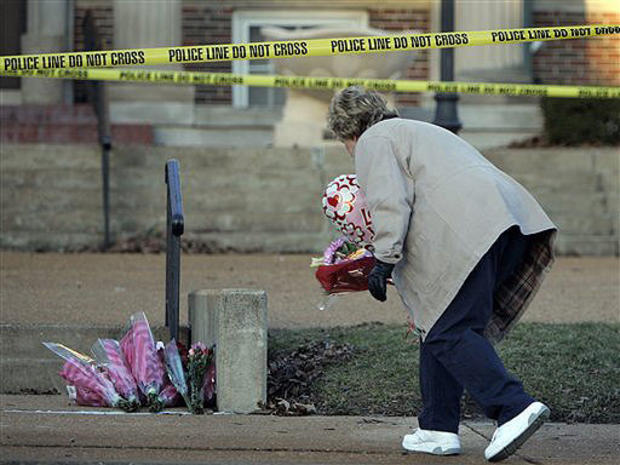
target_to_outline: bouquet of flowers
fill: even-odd
[[[346,292],[362,291],[368,289],[368,275],[375,264],[375,260],[371,252],[367,249],[356,245],[348,241],[343,236],[334,241],[325,249],[323,257],[313,259],[311,266],[317,268],[315,276],[327,294],[334,294]]]
[[[132,408],[127,401],[118,394],[105,371],[98,367],[93,359],[61,344],[44,342],[46,347],[64,360],[65,362],[59,374],[72,388],[68,389],[70,396],[74,393],[76,402],[80,405],[118,407],[128,411]]]
[[[216,369],[215,358],[213,354],[211,357],[211,362],[208,367],[204,377],[202,388],[204,405],[206,407],[215,407],[216,401]],[[215,349],[211,349],[212,354]]]
[[[205,397],[205,389],[211,391],[214,387],[214,383],[212,385],[209,377],[205,377],[209,370],[210,366],[214,365],[214,350],[207,348],[203,343],[196,343],[191,346],[188,353],[188,364],[187,368],[189,388],[189,402],[188,406],[191,412],[196,414],[200,414],[204,413]],[[214,369],[212,375],[214,381]]]
[[[204,406],[213,406],[215,401],[215,369],[214,348],[208,348],[200,342],[194,344],[189,352],[184,345],[173,340],[166,344],[160,341],[156,345],[144,312],[139,312],[131,316],[124,334],[120,341],[112,339],[98,339],[91,349],[93,359],[61,344],[44,342],[45,346],[66,361],[59,374],[67,383],[68,397],[79,405],[98,407],[117,407],[129,412],[137,410],[141,405],[148,406],[151,411],[157,412],[166,407],[171,407],[186,404],[192,413],[204,413]]]
[[[98,339],[96,343],[92,346],[91,351],[99,366],[104,367],[116,390],[127,402],[127,411],[136,411],[140,406],[140,404],[137,385],[131,373],[131,369],[127,363],[121,350],[119,342],[113,339]]]
[[[176,391],[182,398],[187,406],[190,406],[189,390],[188,388],[184,366],[182,358],[180,354],[178,344],[173,338],[163,349],[163,356],[169,380],[176,390]]]
[[[165,380],[165,369],[158,355],[155,343],[146,315],[142,312],[131,315],[126,333],[121,340],[120,346],[131,368],[132,375],[150,410],[156,412],[162,410],[167,401],[159,396]]]

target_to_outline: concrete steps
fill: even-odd
[[[513,142],[526,140],[539,134],[543,125],[542,116],[538,103],[520,103],[514,102],[499,104],[501,102],[491,103],[486,99],[484,103],[469,99],[465,99],[458,105],[459,116],[463,124],[463,128],[459,135],[479,150],[483,151],[494,148],[507,146]]]
[[[458,117],[462,124],[462,128],[459,135],[479,150],[483,151],[496,148],[508,146],[512,142],[525,140],[540,134],[543,124],[541,112],[537,101],[530,99],[526,100],[506,100],[510,97],[498,96],[481,96],[485,99],[469,98],[478,96],[468,96],[464,94],[459,96]],[[429,122],[433,122],[435,109],[434,103],[431,108],[404,108],[401,113],[403,117]]]
[[[217,125],[209,126],[175,126],[159,125],[154,127],[154,141],[157,145],[173,147],[246,147],[258,148],[269,147],[273,145],[273,126],[266,125],[260,126]]]
[[[525,150],[516,149],[502,152],[502,157],[496,157],[494,150],[484,154],[501,169],[508,173],[529,190],[540,203],[558,227],[560,232],[556,245],[557,253],[571,255],[607,255],[616,256],[620,254],[619,232],[620,228],[620,197],[618,187],[618,174],[620,162],[620,155],[605,156],[597,149],[590,149],[590,155],[586,156],[578,149],[538,149]]]
[[[127,124],[146,122],[154,126],[154,144],[169,147],[251,147],[255,148],[268,147],[273,144],[274,126],[281,117],[281,109],[259,108],[236,109],[228,105],[170,105],[164,108],[159,104],[151,102],[135,102],[131,103],[111,103],[111,121]]]

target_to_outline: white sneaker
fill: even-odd
[[[539,402],[533,402],[523,411],[514,418],[497,428],[493,435],[491,442],[485,451],[485,458],[489,461],[494,462],[502,460],[513,454],[544,422],[550,416],[550,411],[548,407]]]
[[[408,434],[404,436],[402,443],[403,448],[409,451],[427,453],[437,455],[455,455],[461,453],[461,447],[459,437],[457,434],[447,432],[418,429],[412,434]]]

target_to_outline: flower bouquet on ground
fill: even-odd
[[[91,351],[95,359],[100,366],[104,367],[117,392],[127,400],[127,411],[136,411],[140,406],[140,404],[137,385],[131,373],[131,369],[126,361],[120,346],[119,342],[113,339],[98,339],[96,343],[92,346]]]
[[[167,372],[168,378],[178,394],[189,408],[190,405],[189,389],[188,387],[183,360],[179,350],[179,345],[173,338],[163,349],[163,357]]]
[[[209,365],[205,374],[202,387],[204,407],[215,408],[216,404],[216,373],[215,356],[214,352],[215,348],[211,348],[211,361]]]
[[[69,395],[78,405],[117,407],[127,410],[134,408],[125,399],[118,394],[108,375],[102,368],[97,366],[94,360],[87,356],[71,349],[61,344],[44,342],[46,347],[64,360],[65,362],[59,374],[67,382]]]
[[[130,317],[128,328],[120,343],[121,349],[131,368],[132,375],[150,410],[154,412],[161,411],[167,402],[159,396],[165,381],[165,369],[158,355],[155,343],[146,315],[142,312],[137,312]]]
[[[204,413],[204,407],[215,407],[216,389],[214,347],[210,348],[199,342],[193,345],[189,353],[186,346],[172,339],[167,345],[160,341],[156,344],[144,312],[132,314],[120,342],[113,339],[98,339],[91,349],[93,359],[61,344],[44,342],[45,346],[65,361],[60,375],[67,383],[68,397],[79,405],[95,407],[117,407],[129,412],[136,411],[142,405],[157,413],[165,407],[186,405],[192,413]]]
[[[191,412],[195,414],[200,414],[204,413],[205,399],[205,389],[209,391],[214,388],[209,381],[209,377],[205,380],[206,375],[209,371],[211,365],[214,365],[214,350],[207,348],[203,343],[196,343],[191,346],[188,353],[187,377],[189,386],[189,402],[188,406]],[[214,378],[214,369],[210,375]]]

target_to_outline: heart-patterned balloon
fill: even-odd
[[[371,244],[374,234],[370,212],[368,209],[366,201],[357,181],[356,175],[352,174],[339,176],[329,183],[324,194],[322,199],[323,211],[328,218],[332,221],[349,241],[361,246],[366,246]]]

